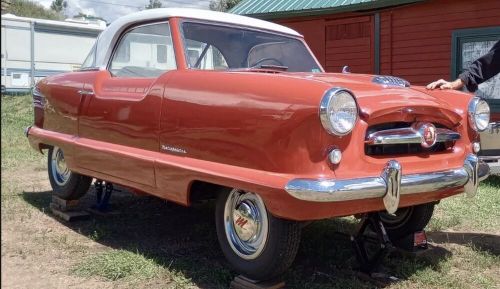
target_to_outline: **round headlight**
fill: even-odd
[[[474,130],[479,132],[484,131],[488,127],[490,119],[490,109],[488,104],[483,100],[477,97],[475,97],[470,101],[468,109],[469,117],[469,122],[471,126]]]
[[[354,127],[358,117],[358,106],[352,93],[346,89],[340,88],[332,88],[325,93],[320,105],[320,117],[323,127],[331,134],[341,136],[348,134]]]

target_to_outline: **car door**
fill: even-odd
[[[170,76],[168,72],[176,69],[174,53],[170,33],[169,23],[165,21],[136,26],[129,29],[122,34],[115,48],[107,69],[97,72],[94,80],[85,84],[83,92],[85,96],[84,107],[79,123],[79,136],[82,147],[77,154],[79,165],[83,168],[131,182],[154,187],[155,181],[153,153],[159,151],[159,136],[160,114],[164,85]]]

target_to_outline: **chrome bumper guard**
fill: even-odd
[[[446,189],[464,187],[466,194],[471,197],[475,195],[477,191],[479,181],[485,179],[489,174],[489,169],[488,165],[478,159],[477,155],[469,154],[464,162],[463,167],[448,170],[417,174],[402,175],[402,167],[398,161],[392,160],[388,162],[379,177],[372,177],[342,180],[296,179],[289,181],[285,188],[288,193],[294,197],[303,200],[317,202],[336,202],[376,198],[383,198],[384,205],[387,212],[392,214],[398,210],[400,195],[423,193],[438,191]]]

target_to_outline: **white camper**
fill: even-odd
[[[59,21],[20,17],[10,14],[1,15],[1,78],[2,92],[27,92],[39,79],[51,75],[78,69],[86,57],[100,32],[105,28],[105,22],[95,23],[83,21]]]

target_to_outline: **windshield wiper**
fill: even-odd
[[[286,71],[288,70],[288,66],[275,65],[267,64],[263,64],[253,68],[268,69],[282,71]]]

